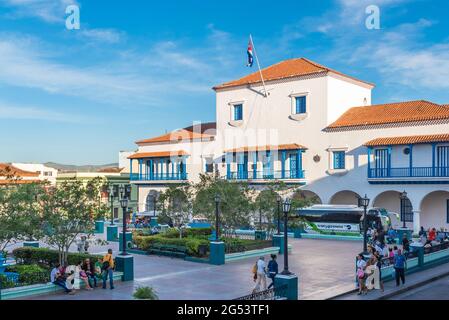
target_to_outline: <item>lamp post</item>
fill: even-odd
[[[110,186],[109,191],[110,204],[111,210],[111,225],[114,225],[114,209],[113,205],[114,199],[114,190],[113,186]]]
[[[293,274],[289,271],[288,264],[288,225],[287,227],[288,221],[288,214],[290,213],[291,207],[291,201],[290,199],[286,199],[283,204],[284,222],[284,269],[281,274],[284,275],[289,275]]]
[[[122,243],[122,251],[121,255],[124,256],[128,255],[126,251],[127,244],[126,233],[127,225],[126,218],[126,214],[128,206],[128,196],[124,186],[120,186],[120,193],[121,197],[120,202],[122,208],[123,214],[123,229],[122,234],[123,232]]]
[[[279,195],[277,195],[277,200],[276,198],[277,202],[277,235],[280,235],[280,208],[282,200],[281,196]]]
[[[369,206],[370,200],[365,193],[365,197],[361,198],[360,196],[358,199],[358,203],[359,207],[363,207],[364,208],[363,225],[363,253],[366,254],[367,254],[367,207]]]
[[[153,197],[153,217],[155,218],[156,216],[156,212],[157,198],[156,194],[154,194]]]
[[[216,232],[215,239],[218,243],[219,239],[219,204],[221,200],[220,195],[216,194],[215,197],[215,210],[216,226],[215,225]]]
[[[406,214],[405,210],[406,202],[408,199],[407,193],[405,190],[400,196],[400,202],[401,218],[403,222],[403,229],[406,229]]]

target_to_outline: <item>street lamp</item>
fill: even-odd
[[[280,208],[282,200],[281,196],[279,195],[277,195],[277,200],[276,198],[277,202],[277,235],[280,235]]]
[[[408,199],[407,193],[405,190],[402,194],[401,192],[400,198],[401,214],[401,218],[403,222],[403,229],[406,229],[406,214],[405,210],[406,202]]]
[[[215,207],[216,229],[215,227],[216,231],[215,239],[218,243],[219,239],[219,206],[221,199],[219,194],[216,194],[215,197]]]
[[[110,204],[111,210],[111,225],[114,225],[114,209],[113,204],[115,195],[114,194],[114,187],[112,186],[110,186],[109,191]]]
[[[358,203],[359,207],[363,207],[364,208],[363,227],[364,236],[363,237],[363,253],[366,254],[367,254],[367,207],[369,206],[370,200],[365,193],[365,197],[361,198],[360,196],[358,199]]]
[[[155,193],[153,196],[153,216],[155,219],[156,215],[156,211],[157,197]]]
[[[284,275],[289,275],[293,274],[288,270],[288,228],[287,223],[288,225],[288,214],[290,213],[291,207],[291,201],[290,199],[286,199],[283,204],[284,222],[284,252],[283,250],[284,258],[284,269],[281,274]]]
[[[126,249],[127,245],[126,232],[127,227],[126,218],[127,211],[128,205],[128,196],[126,192],[125,194],[125,187],[121,186],[120,189],[120,196],[121,194],[120,204],[122,208],[123,214],[123,229],[122,234],[123,232],[122,243],[122,251],[121,255],[126,256],[127,254]]]

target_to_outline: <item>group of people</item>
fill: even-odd
[[[98,281],[102,279],[102,288],[106,290],[108,278],[109,279],[110,289],[114,289],[113,278],[113,273],[115,266],[115,262],[110,248],[107,253],[103,258],[99,258],[95,263],[88,258],[83,261],[80,261],[77,265],[65,266],[57,263],[52,270],[50,276],[52,283],[63,288],[66,293],[70,294],[74,294],[76,289],[80,288],[80,283],[83,282],[86,290],[92,290],[98,286]]]
[[[447,231],[447,229],[441,228],[440,231],[437,231],[436,228],[430,228],[426,231],[423,226],[422,228],[421,226],[418,236],[419,236],[419,241],[426,247],[430,247],[441,244],[441,243],[445,242],[449,242],[449,234]]]
[[[263,291],[269,289],[274,286],[274,280],[278,272],[278,264],[276,260],[277,256],[275,254],[271,254],[271,259],[268,264],[268,266],[266,265],[264,256],[261,256],[253,267],[252,274],[253,272],[253,280],[256,284],[254,290],[253,288],[253,293],[260,291],[262,286]],[[267,287],[267,277],[271,279],[271,284]]]

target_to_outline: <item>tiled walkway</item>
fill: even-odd
[[[251,272],[252,266],[257,259],[247,259],[229,263],[223,266],[215,266],[162,257],[135,255],[135,282],[117,283],[115,290],[107,290],[97,289],[91,292],[82,291],[73,296],[68,296],[60,294],[35,297],[29,299],[60,299],[75,300],[83,299],[96,300],[131,299],[134,288],[140,285],[151,286],[155,288],[159,295],[160,299],[182,299],[205,300],[233,299],[250,293],[254,285]],[[299,274],[300,299],[323,299],[346,291],[354,286],[353,280],[354,274],[354,258],[362,243],[356,242],[298,239],[288,239],[293,246],[293,252],[289,257],[290,270]],[[278,260],[280,271],[283,267],[283,257],[279,256]],[[105,250],[105,248],[98,248],[98,250]]]

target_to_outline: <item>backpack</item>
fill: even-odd
[[[101,268],[103,271],[108,269],[110,265],[109,261],[104,261],[102,265],[102,268]]]
[[[254,274],[257,274],[258,267],[256,262],[255,266],[254,264],[252,270],[253,275]]]

